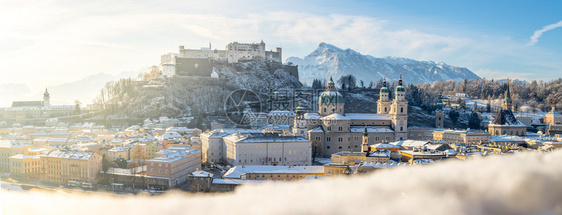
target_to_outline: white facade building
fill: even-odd
[[[226,159],[228,164],[233,165],[279,165],[283,166],[294,165],[300,166],[307,165],[311,165],[311,141],[299,136],[283,136],[273,133],[259,133],[249,134],[235,133],[224,138],[226,149]]]

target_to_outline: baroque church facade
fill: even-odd
[[[386,81],[383,82],[383,86],[380,90],[380,96],[377,102],[376,113],[346,113],[344,108],[346,104],[344,97],[336,90],[332,76],[326,85],[326,89],[318,98],[318,113],[309,113],[305,107],[299,106],[296,110],[296,115],[293,128],[293,134],[302,136],[318,143],[322,146],[322,152],[324,157],[328,157],[335,153],[342,151],[347,151],[358,152],[362,151],[363,139],[367,140],[369,145],[373,144],[397,141],[402,140],[406,140],[408,135],[408,103],[405,97],[406,92],[400,75],[400,78],[394,94],[394,99],[390,100],[390,92],[386,85]]]

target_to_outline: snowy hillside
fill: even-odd
[[[399,78],[399,74],[402,73],[405,82],[414,84],[427,82],[431,83],[438,80],[448,80],[452,79],[458,81],[466,79],[479,79],[479,77],[466,68],[451,66],[441,62],[425,61],[419,61],[411,59],[394,57],[389,57],[379,58],[367,55],[363,55],[351,49],[342,49],[326,43],[320,43],[317,49],[303,58],[293,57],[288,58],[286,62],[291,62],[299,66],[299,79],[310,84],[315,79],[327,79],[331,73],[336,81],[342,76],[351,74],[355,76],[358,83],[361,79],[367,84],[372,81],[375,82],[386,76],[387,79],[396,80]]]

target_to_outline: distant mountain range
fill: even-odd
[[[389,80],[397,80],[401,72],[405,84],[431,83],[438,80],[448,80],[452,79],[458,81],[466,79],[479,79],[481,78],[467,68],[451,66],[441,62],[425,61],[420,61],[406,58],[392,57],[387,57],[379,58],[368,55],[363,55],[351,49],[342,49],[330,44],[324,43],[320,43],[317,49],[303,58],[293,57],[288,58],[287,61],[297,65],[299,70],[299,79],[310,85],[314,79],[327,80],[332,73],[335,82],[342,76],[351,74],[356,77],[357,85],[359,85],[359,80],[363,80],[366,86],[371,81],[375,82],[385,77]]]
[[[141,69],[137,70],[125,71],[115,75],[104,73],[99,73],[91,75],[83,79],[76,81],[54,86],[47,87],[51,97],[51,104],[58,105],[66,104],[73,105],[75,100],[79,100],[84,105],[92,102],[95,97],[99,95],[100,91],[105,85],[107,82],[116,81],[122,78],[137,77],[139,73],[144,72],[146,69]],[[0,84],[0,107],[7,107],[11,106],[12,101],[33,100],[42,100],[44,91],[36,92],[31,92],[27,86],[23,84]]]

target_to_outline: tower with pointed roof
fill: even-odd
[[[391,104],[389,96],[389,90],[387,87],[386,77],[385,79],[384,77],[382,85],[383,83],[383,85],[380,90],[379,96],[379,100],[377,102],[377,114],[387,114],[389,113]]]
[[[370,151],[369,142],[368,131],[367,126],[366,124],[364,130],[363,134],[362,145],[361,149],[362,147],[362,152],[368,152]]]
[[[402,140],[406,140],[408,132],[407,127],[407,117],[408,117],[407,113],[408,103],[405,97],[406,92],[403,84],[402,77],[401,73],[399,78],[398,83],[395,90],[395,99],[392,101],[390,113],[391,117],[391,126],[395,132],[395,140],[397,141]]]
[[[43,106],[48,107],[46,106],[50,106],[50,95],[46,87],[44,94],[42,95],[44,95],[43,100]]]
[[[505,93],[505,97],[503,103],[503,109],[506,110],[512,110],[512,102],[510,90],[509,83],[509,79],[508,81],[508,86]]]
[[[318,106],[319,110],[318,111],[321,116],[326,116],[332,114],[337,113],[344,116],[344,109],[345,101],[343,97],[336,89],[335,84],[331,75],[330,74],[330,79],[326,85],[326,89],[319,97],[318,102]]]
[[[303,137],[308,138],[307,127],[307,122],[304,115],[306,114],[307,110],[299,101],[299,105],[296,109],[296,114],[293,127],[293,134],[298,136],[302,136]]]

